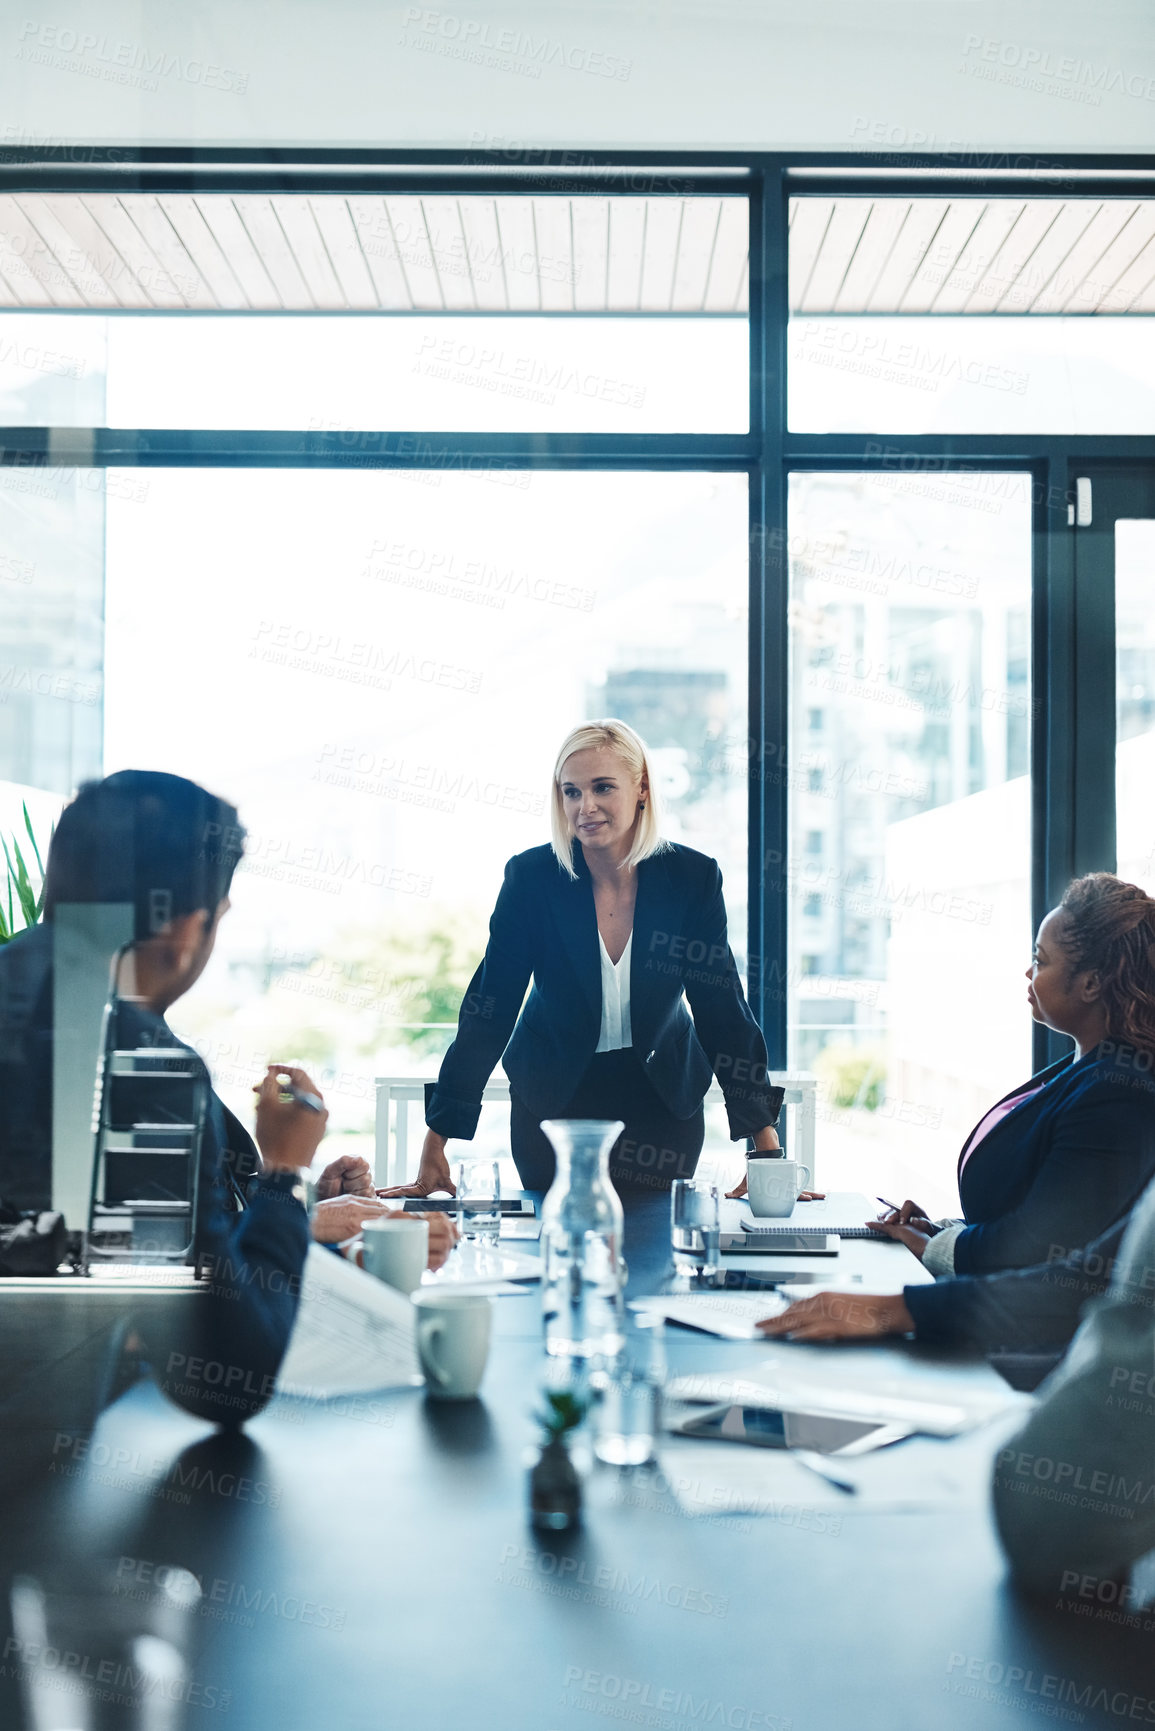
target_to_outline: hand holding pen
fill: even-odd
[[[284,1064],[269,1064],[262,1082],[253,1089],[257,1095],[256,1122],[256,1139],[266,1166],[273,1169],[296,1169],[310,1165],[326,1128],[328,1112],[314,1082],[303,1069]]]

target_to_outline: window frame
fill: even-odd
[[[0,427],[1,465],[432,468],[462,461],[562,470],[738,470],[748,475],[750,557],[748,687],[750,750],[764,757],[788,747],[787,478],[792,469],[1025,471],[1032,483],[1031,736],[1032,919],[1037,922],[1076,870],[1114,867],[1113,816],[1104,817],[1101,778],[1113,773],[1114,727],[1102,704],[1088,707],[1076,742],[1074,717],[1089,676],[1077,651],[1073,492],[1075,476],[1096,465],[1155,465],[1155,435],[1113,437],[791,434],[786,420],[789,200],[798,195],[1155,198],[1155,155],[958,153],[627,151],[539,149],[254,149],[78,145],[6,147],[0,165],[0,192],[240,192],[524,194],[743,195],[750,201],[750,431],[732,435],[415,433],[388,427],[365,433],[353,450],[339,433]],[[748,787],[749,996],[776,1069],[785,1065],[787,1006],[781,986],[787,942],[787,897],[770,886],[788,855],[787,778],[752,775]],[[1036,1062],[1058,1055],[1066,1043],[1036,1027]]]

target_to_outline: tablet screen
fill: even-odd
[[[893,1427],[880,1421],[868,1421],[795,1411],[728,1404],[709,1409],[682,1421],[676,1428],[685,1435],[747,1443],[770,1448],[803,1448],[826,1454],[835,1454],[856,1444],[861,1444],[874,1433],[885,1431],[892,1437]]]

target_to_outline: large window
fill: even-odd
[[[39,830],[82,777],[132,761],[183,769],[238,800],[253,838],[216,963],[178,1016],[240,1105],[254,1064],[294,1046],[327,1073],[339,1129],[367,1135],[374,1071],[430,1071],[443,1049],[505,857],[542,839],[554,744],[573,720],[609,711],[635,723],[655,747],[674,835],[722,860],[734,942],[774,1064],[818,1071],[820,1181],[860,1189],[865,1152],[882,1184],[951,1209],[957,1143],[992,1098],[1064,1044],[1030,1032],[1019,981],[1033,925],[1076,870],[1114,867],[1155,882],[1144,788],[1150,731],[1149,505],[1128,500],[1128,477],[1155,461],[1155,193],[1151,163],[1022,163],[982,175],[971,162],[745,157],[625,165],[607,155],[547,172],[480,151],[454,168],[388,158],[177,168],[145,151],[131,187],[98,150],[79,176],[11,188],[0,246],[0,518],[0,827],[14,828],[26,797]],[[1076,481],[1110,469],[1121,477],[1093,513]]]
[[[146,500],[131,499],[109,471],[105,767],[165,768],[200,780],[237,803],[251,836],[215,957],[197,993],[175,1008],[173,1021],[202,1047],[232,1104],[246,1108],[253,1070],[273,1054],[309,1053],[332,1100],[335,1127],[362,1134],[372,1127],[373,1075],[435,1069],[484,939],[506,859],[549,840],[549,789],[557,745],[577,719],[612,713],[637,726],[652,746],[671,837],[719,857],[739,954],[746,926],[745,778],[718,772],[725,738],[745,728],[746,482],[742,475],[301,473],[151,470]]]
[[[1115,527],[1116,704],[1117,720],[1116,795],[1118,869],[1121,875],[1155,895],[1155,812],[1151,794],[1155,783],[1155,609],[1152,592],[1152,573],[1155,568],[1155,520],[1135,519],[1118,521]]]
[[[926,1205],[951,1206],[955,1157],[965,1133],[989,1105],[1030,1071],[1030,1026],[1020,975],[1028,954],[1030,851],[1029,750],[1030,486],[1023,474],[900,476],[848,472],[794,474],[790,494],[791,743],[789,775],[792,847],[777,879],[790,908],[790,1062],[821,1076],[823,1181],[836,1188],[860,1189],[867,1168],[888,1193],[916,1193]]]

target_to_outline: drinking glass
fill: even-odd
[[[661,1431],[661,1402],[666,1373],[663,1316],[642,1314],[637,1317],[637,1330],[601,1380],[594,1415],[594,1454],[604,1463],[620,1467],[645,1467],[656,1458],[656,1443]]]
[[[671,1197],[671,1219],[672,1245],[675,1268],[681,1274],[697,1276],[712,1280],[720,1270],[720,1198],[718,1185],[703,1180],[678,1179],[673,1182]]]
[[[497,1247],[500,1235],[500,1177],[498,1161],[490,1159],[473,1158],[460,1161],[455,1172],[457,1199],[457,1223],[463,1244],[480,1248]]]

